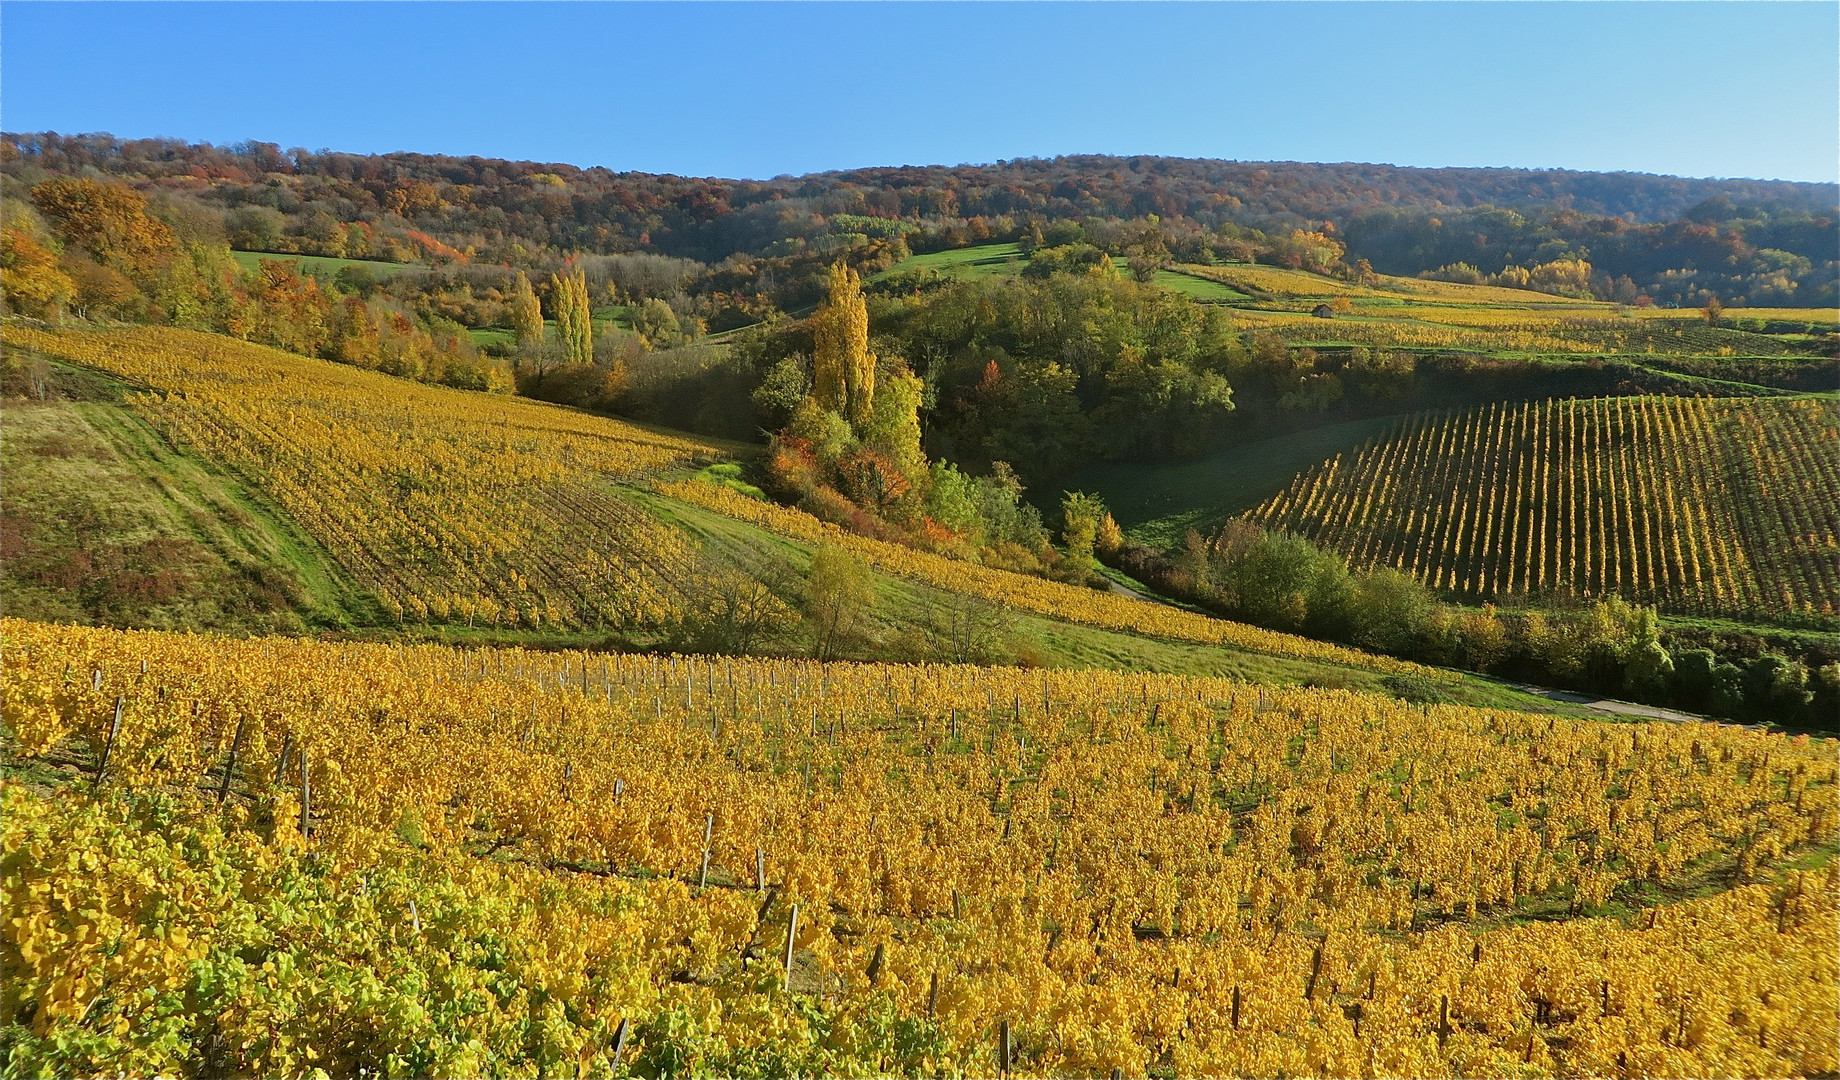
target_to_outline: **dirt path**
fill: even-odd
[[[1152,597],[1124,585],[1114,580],[1108,578],[1109,591],[1113,594],[1153,603],[1164,603],[1160,599]]]
[[[1596,697],[1592,695],[1520,683],[1509,683],[1515,689],[1555,701],[1577,705],[1598,711],[1644,719],[1684,722],[1700,722],[1706,719],[1700,716],[1658,707]]]

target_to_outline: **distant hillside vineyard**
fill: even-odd
[[[1319,464],[1247,516],[1267,528],[1291,530],[1344,553],[1357,564],[1397,567],[1450,594],[1479,601],[1513,595],[1614,593],[1673,612],[1741,618],[1832,618],[1840,601],[1840,432],[1832,400],[1624,397],[1495,404],[1474,410],[1404,417],[1386,434]]]

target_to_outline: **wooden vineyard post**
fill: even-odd
[[[1010,1074],[1013,1055],[1012,1035],[1010,1022],[1007,1019],[1000,1021],[999,1055],[1000,1075],[1007,1080]]]
[[[623,1017],[618,1024],[614,1037],[614,1044],[611,1064],[614,1069],[618,1068],[630,1030],[630,1022],[628,1018]]]
[[[1232,989],[1231,1006],[1231,1019],[1232,1027],[1236,1030],[1240,1029],[1241,1019],[1242,994],[1240,986],[1236,985]]]
[[[284,736],[283,746],[273,776],[273,783],[278,785],[286,779],[286,770],[293,746],[293,737],[291,732]]]
[[[217,802],[220,807],[225,803],[236,764],[239,751],[243,741],[245,730],[246,716],[239,718],[222,781],[219,788]]]
[[[766,886],[765,879],[765,868],[764,849],[756,849],[756,892],[764,891]]]
[[[112,751],[119,734],[123,712],[124,699],[118,695],[115,701],[110,731],[103,750],[92,785],[92,792],[100,786],[112,755]],[[101,674],[98,668],[98,681]]]
[[[713,814],[708,814],[706,818],[705,834],[699,878],[699,889],[706,888],[710,857],[710,845],[713,828]]]
[[[885,965],[886,953],[885,943],[877,943],[872,958],[865,973],[871,988],[878,986]]]
[[[299,827],[303,839],[308,838],[310,826],[310,805],[309,754],[303,746],[299,755],[300,761],[300,812]]]
[[[939,977],[936,969],[931,974],[926,1008],[928,1018],[935,1017],[939,988]]]
[[[1311,971],[1306,984],[1305,1001],[1311,1000],[1319,978],[1322,964],[1322,948],[1319,944],[1315,949],[1313,953]]]
[[[1440,1001],[1440,1017],[1437,1032],[1437,1037],[1440,1050],[1444,1046],[1451,1032],[1449,1021],[1449,1003],[1448,994],[1443,994]]]
[[[790,992],[790,982],[795,941],[798,922],[799,905],[795,904],[791,906],[784,957],[784,980],[783,987],[786,992]]]

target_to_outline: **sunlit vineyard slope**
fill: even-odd
[[[1358,449],[1323,462],[1247,516],[1264,526],[1294,531],[1347,554],[1355,563],[1395,566],[1455,596],[1477,599],[1567,591],[1589,595],[1617,594],[1673,612],[1751,618],[1832,618],[1840,601],[1840,429],[1832,400],[1642,397],[1496,404],[1471,411],[1413,416]]]
[[[1611,725],[1181,677],[411,648],[115,632],[6,622],[5,710],[18,776],[82,778],[7,785],[6,1032],[13,1072],[500,1074],[995,1074],[1006,1028],[1016,1075],[1100,1075],[1809,1075],[1835,1070],[1836,907],[1830,850],[1840,818],[1832,744],[1711,725]],[[1728,890],[1686,904],[1651,906],[1683,886]]]
[[[393,619],[576,629],[657,622],[673,611],[691,550],[679,535],[632,506],[610,485],[687,461],[707,448],[616,421],[508,397],[432,387],[205,334],[169,328],[49,333],[8,326],[4,343],[118,374],[146,387],[130,404],[170,438],[251,479],[373,594]]]

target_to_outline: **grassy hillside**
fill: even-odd
[[[1319,426],[1218,451],[1196,460],[1151,464],[1132,462],[1104,463],[1083,471],[1068,480],[1065,487],[1097,494],[1136,543],[1165,547],[1176,545],[1189,528],[1206,529],[1255,507],[1290,484],[1298,473],[1387,429],[1396,418],[1384,416]]]
[[[258,493],[197,457],[178,451],[122,402],[129,387],[96,371],[42,365],[31,397],[6,399],[0,433],[3,448],[4,558],[0,562],[0,586],[7,611],[14,616],[135,626],[250,632],[300,631],[308,624],[341,624],[359,616],[364,604],[318,545],[290,525]]]
[[[998,243],[951,249],[913,256],[896,264],[881,276],[888,276],[910,271],[934,271],[944,275],[970,280],[1018,271],[1028,261],[1015,243]]]
[[[1754,619],[1790,618],[1832,620],[1840,603],[1840,429],[1832,399],[1614,398],[1495,406],[1451,414],[1414,416],[1354,449],[1326,459],[1247,515],[1262,525],[1301,533],[1361,564],[1391,565],[1411,572],[1436,589],[1470,599],[1570,590],[1588,595],[1618,594],[1674,612]]]
[[[931,271],[947,277],[969,280],[1019,273],[1030,261],[1014,242],[952,249],[908,257],[877,276],[880,280],[914,271]],[[1158,271],[1153,280],[1154,284],[1181,293],[1201,302],[1228,302],[1249,300],[1247,293],[1182,268]]]

